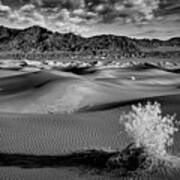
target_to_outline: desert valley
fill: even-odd
[[[33,179],[42,180],[85,179],[89,180],[98,179],[144,179],[161,180],[178,179],[180,175],[180,145],[179,141],[180,137],[179,125],[180,115],[179,109],[180,105],[180,38],[176,37],[166,41],[155,39],[151,40],[145,39],[138,40],[126,37],[106,35],[84,38],[70,33],[66,34],[54,33],[38,26],[34,26],[23,30],[0,27],[0,149],[0,180],[29,180]],[[120,122],[122,118],[130,120],[130,124]],[[176,125],[171,118],[175,113]],[[164,140],[156,141],[163,136]],[[128,117],[123,113],[129,113]]]

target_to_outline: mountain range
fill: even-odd
[[[153,50],[154,53],[160,47],[171,47],[171,49],[179,51],[180,47],[180,37],[176,37],[168,40],[148,39],[134,39],[127,37],[123,36],[107,35],[101,35],[87,38],[71,33],[62,34],[58,32],[53,32],[49,30],[39,26],[34,26],[24,29],[11,29],[0,25],[0,52],[10,52],[33,53],[58,52],[68,52],[80,54],[103,55],[109,53],[115,53],[121,56],[129,57],[140,56],[143,54],[147,54]]]

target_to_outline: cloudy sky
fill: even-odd
[[[176,36],[180,36],[180,0],[0,0],[0,24],[10,27],[17,28],[24,28],[33,25],[39,25],[55,31],[63,32],[73,32],[85,36],[89,36],[101,34],[111,34],[122,35],[139,38],[154,38],[167,39]]]

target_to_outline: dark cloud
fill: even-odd
[[[71,10],[75,9],[82,8],[82,3],[84,3],[84,0],[39,0],[39,1],[37,0],[33,0],[35,1],[31,3],[37,4],[37,2],[38,2],[41,7],[44,8],[52,8],[59,7],[61,9],[65,8],[66,9]]]
[[[46,9],[47,9],[50,13],[51,9],[58,8],[59,10],[63,9],[67,9],[67,10],[72,12],[74,10],[78,9],[82,9],[87,12],[98,14],[99,18],[103,22],[113,22],[117,17],[120,18],[126,18],[131,19],[134,21],[140,21],[144,19],[151,19],[155,16],[156,16],[179,13],[180,11],[180,1],[178,0],[2,0],[2,4],[5,6],[8,6],[13,9],[16,8],[16,9],[26,5],[32,4],[36,6],[37,8]]]
[[[6,5],[12,8],[15,8],[20,7],[26,4],[30,3],[31,0],[1,0],[2,4]]]
[[[155,13],[156,16],[164,16],[174,14],[180,14],[180,0],[160,0],[159,8],[158,9]]]

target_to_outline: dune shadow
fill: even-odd
[[[109,109],[119,108],[125,106],[129,106],[134,105],[139,103],[143,104],[142,105],[147,103],[148,101],[151,102],[157,101],[163,104],[167,102],[165,101],[169,101],[167,100],[173,98],[177,99],[177,95],[162,95],[164,96],[151,97],[145,98],[141,98],[133,100],[117,102],[108,103],[99,105],[95,105],[91,107],[87,106],[88,107],[84,107],[78,110],[80,112],[85,112],[83,111],[89,112],[96,111],[111,110]]]
[[[152,163],[149,159],[147,154],[145,152],[143,147],[138,148],[133,145],[135,144],[131,144],[121,151],[109,151],[93,149],[89,150],[86,150],[65,155],[42,155],[20,154],[0,153],[0,167],[19,167],[25,169],[53,168],[69,167],[73,167],[90,170],[95,170],[94,172],[102,173],[106,173],[110,174],[114,176],[124,177],[128,178],[131,177],[143,179],[146,177],[154,177],[158,171],[159,173],[160,177],[170,174],[173,178],[173,179],[178,177],[180,173],[180,169],[169,169],[168,167],[159,165],[155,166],[156,169],[149,169],[152,167]]]
[[[109,158],[113,156],[118,154],[119,153],[114,151],[112,152],[108,152],[101,150],[85,150],[85,151],[70,153],[72,154],[62,155],[41,155],[21,154],[0,153],[0,166],[10,167],[11,166],[19,167],[24,168],[43,168],[48,167],[52,168],[65,167],[71,167],[76,166],[74,167],[83,166],[94,168],[102,169],[106,168],[106,163]]]

